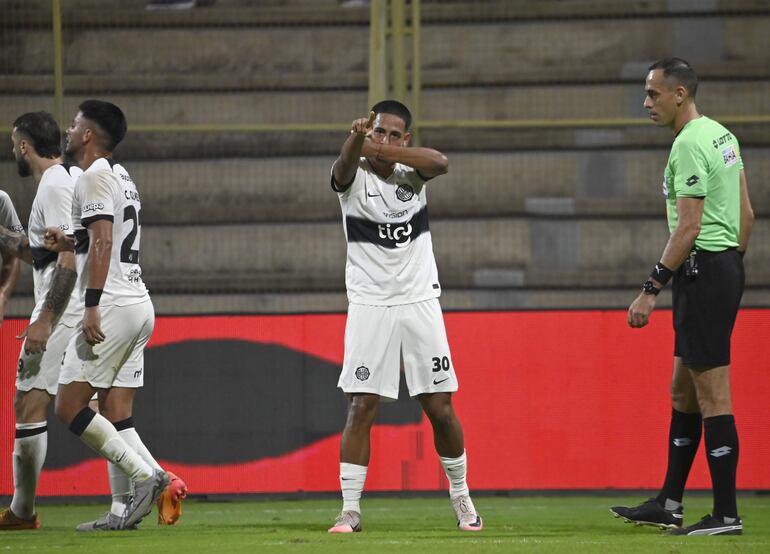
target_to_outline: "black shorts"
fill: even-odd
[[[692,369],[708,369],[730,364],[730,340],[745,283],[745,277],[742,258],[735,249],[719,252],[698,251],[695,256],[698,268],[697,278],[690,278],[685,275],[685,263],[676,271],[673,280],[673,319],[675,334],[675,346],[674,355],[682,358],[683,365]]]

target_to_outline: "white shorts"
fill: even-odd
[[[345,336],[345,347],[343,367],[337,386],[347,393],[373,393],[390,400],[397,400],[399,391],[400,368],[403,363],[409,395],[413,397],[423,393],[454,392],[459,388],[450,353],[441,308],[437,298],[421,302],[394,306],[349,305]]]
[[[33,389],[45,390],[51,395],[56,395],[59,379],[60,369],[64,353],[71,338],[77,327],[58,322],[55,326],[47,342],[45,352],[27,355],[24,351],[26,339],[22,345],[18,363],[18,370],[16,380],[16,390],[26,392]]]
[[[107,388],[116,387],[137,388],[143,386],[143,353],[154,327],[154,311],[152,302],[148,300],[143,302],[126,306],[107,306],[101,308],[101,328],[105,336],[105,341],[92,347],[86,343],[81,326],[71,339],[62,362],[59,384],[67,384],[73,382],[87,382],[95,388]]]

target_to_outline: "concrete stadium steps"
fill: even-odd
[[[262,91],[258,92],[131,94],[105,95],[100,98],[116,103],[125,113],[130,126],[167,125],[320,124],[338,124],[344,131],[353,119],[368,112],[366,91]],[[528,119],[547,120],[646,117],[642,72],[637,83],[629,84],[593,85],[469,87],[425,90],[422,96],[421,120],[431,121]],[[702,85],[696,101],[700,110],[717,118],[721,116],[748,116],[770,112],[770,80],[754,81],[710,82]],[[0,110],[0,121],[11,123],[20,113],[33,110],[53,110],[53,98],[46,95],[19,95],[4,95]],[[78,104],[89,95],[68,95],[64,100],[64,112],[68,118],[75,115]]]
[[[428,186],[429,208],[432,219],[531,215],[632,217],[642,215],[665,218],[665,208],[661,184],[668,151],[664,149],[606,151],[594,150],[499,153],[454,153],[449,155],[450,173],[432,181]],[[142,225],[189,225],[204,226],[214,224],[320,221],[340,220],[339,202],[329,186],[330,168],[335,156],[202,160],[126,161],[126,166],[139,188],[143,200]],[[770,190],[763,186],[764,176],[770,173],[770,148],[744,148],[743,153],[753,206],[758,216],[770,216]],[[0,167],[0,188],[9,193],[23,222],[27,221],[35,189],[32,179],[18,178],[15,162],[1,162]]]
[[[770,7],[756,2],[722,2],[728,12],[722,19],[672,10],[673,2],[626,3],[622,10],[610,2],[582,3],[561,14],[538,16],[538,3],[528,3],[526,9],[511,9],[516,2],[489,2],[478,6],[425,4],[422,43],[422,80],[425,87],[512,83],[565,82],[613,82],[638,79],[652,60],[676,53],[696,63],[702,78],[770,77]],[[216,90],[288,87],[313,88],[366,87],[368,72],[368,10],[342,8],[327,0],[322,3],[289,6],[229,7],[223,4],[198,10],[147,12],[139,6],[66,10],[64,14],[65,87],[100,94],[111,91]],[[0,52],[0,71],[16,77],[3,79],[0,90],[40,91],[50,86],[53,69],[52,43],[46,19],[49,9],[38,15],[32,10],[19,10],[13,22],[6,23],[5,33],[12,37]],[[577,17],[603,7],[605,17]],[[658,10],[638,14],[642,5],[658,5]]]
[[[636,286],[647,274],[652,263],[658,259],[669,234],[663,219],[605,219],[487,218],[489,219],[432,220],[431,229],[440,278],[444,288],[510,289],[547,287],[582,288]],[[193,293],[319,291],[338,291],[344,289],[345,244],[341,222],[322,223],[242,225],[143,227],[140,260],[148,286],[158,293]],[[746,259],[748,285],[756,287],[768,286],[770,282],[770,241],[756,239]],[[755,226],[755,237],[768,236],[770,220],[759,220]],[[22,278],[19,287],[20,292],[29,292],[30,280]]]

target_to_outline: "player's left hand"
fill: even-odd
[[[25,354],[33,354],[45,352],[48,339],[51,333],[51,325],[38,319],[32,323],[19,335],[15,338],[22,340],[26,338],[24,345]]]
[[[631,305],[628,311],[627,321],[629,326],[633,328],[641,328],[645,326],[649,323],[649,317],[654,308],[656,295],[640,293]]]
[[[83,331],[86,341],[89,345],[94,346],[104,341],[106,337],[105,336],[101,329],[101,318],[99,306],[93,306],[85,308],[85,313],[83,321]]]

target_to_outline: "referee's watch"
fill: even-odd
[[[649,279],[643,283],[642,290],[644,294],[657,296],[661,289],[656,287],[655,286],[652,280]]]

